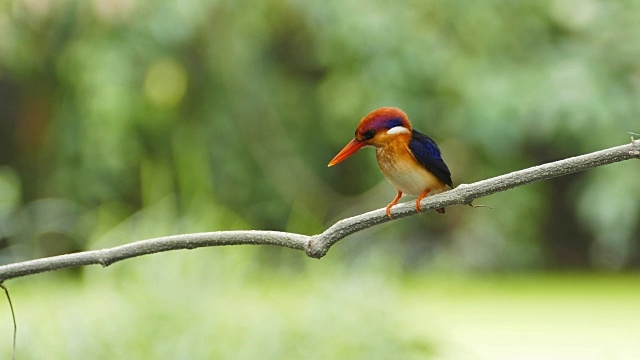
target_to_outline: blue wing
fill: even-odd
[[[437,177],[441,181],[453,188],[450,171],[442,158],[438,147],[434,140],[423,134],[413,129],[412,138],[409,143],[409,147],[418,162]]]

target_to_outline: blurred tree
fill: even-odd
[[[338,217],[382,206],[393,191],[378,172],[372,154],[359,155],[362,159],[326,172],[326,163],[351,135],[360,117],[379,105],[403,107],[417,127],[437,138],[457,184],[617,144],[628,137],[626,131],[638,131],[637,115],[640,111],[640,5],[633,1],[610,3],[595,1],[456,2],[266,1],[163,1],[148,3],[129,0],[53,1],[13,0],[0,4],[0,180],[5,191],[0,219],[3,261],[82,249],[111,241],[116,227],[136,228],[118,242],[171,233],[244,228],[279,229],[313,234]],[[428,265],[480,269],[528,269],[542,267],[623,269],[639,265],[640,202],[630,200],[640,192],[640,168],[626,163],[520,189],[486,199],[492,210],[453,209],[446,218],[425,215],[355,239],[359,248],[385,246],[368,238],[383,239],[395,248],[403,246],[408,267]]]

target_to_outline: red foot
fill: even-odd
[[[423,198],[429,194],[431,190],[429,189],[427,189],[417,198],[416,203],[416,210],[419,214],[421,211],[421,209],[420,202]]]
[[[389,219],[393,220],[390,211],[392,207],[393,206],[397,204],[402,195],[402,192],[398,191],[397,194],[397,195],[393,201],[386,207],[386,213],[389,218]]]

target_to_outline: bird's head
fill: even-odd
[[[407,116],[402,110],[392,107],[384,107],[373,111],[363,118],[360,122],[355,132],[355,138],[341,150],[327,166],[332,166],[344,160],[362,148],[367,146],[380,147],[384,146],[398,137],[404,137],[411,138],[412,128]]]

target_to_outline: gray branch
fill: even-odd
[[[105,267],[115,262],[143,255],[182,249],[194,249],[199,247],[249,244],[254,245],[275,245],[303,251],[310,257],[321,258],[326,254],[332,245],[349,235],[367,228],[390,221],[382,208],[338,221],[322,233],[313,236],[275,231],[222,231],[169,236],[139,241],[107,249],[87,251],[21,262],[0,266],[0,284],[8,279],[60,269],[99,264]],[[631,143],[522,170],[469,184],[463,184],[450,191],[425,198],[421,203],[423,211],[454,205],[469,205],[475,199],[523,185],[633,158],[640,158],[640,140],[632,140]],[[414,200],[393,206],[392,217],[396,219],[416,214]]]

